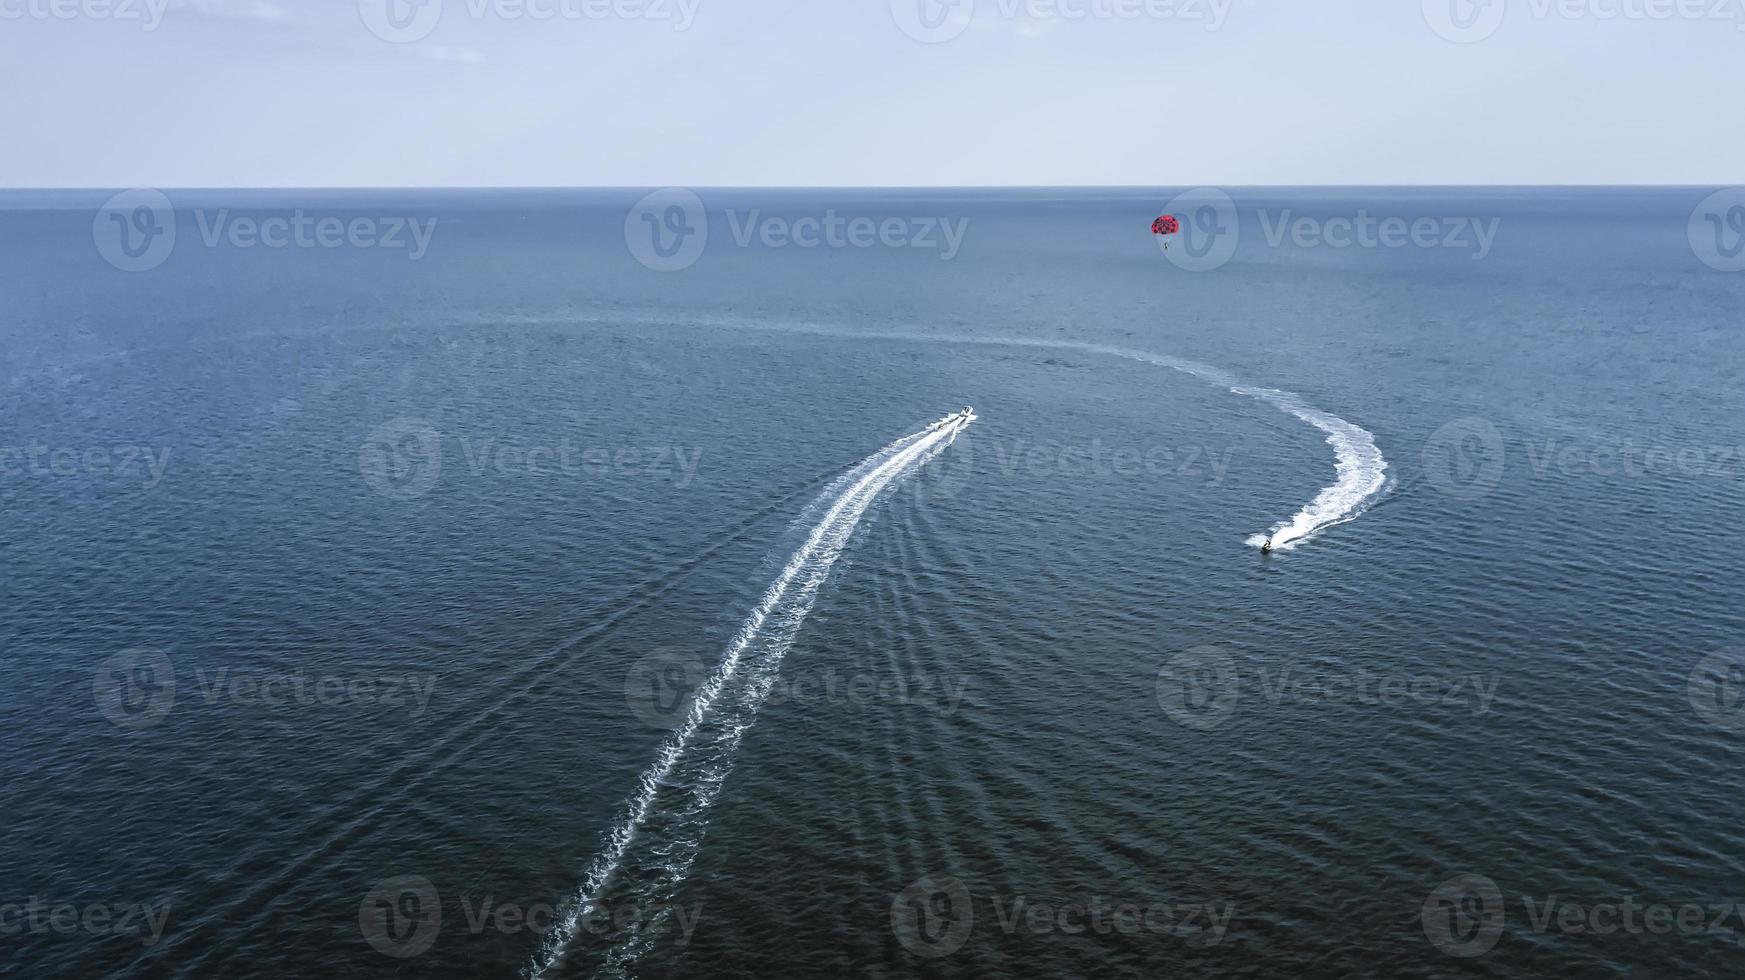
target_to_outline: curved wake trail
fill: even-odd
[[[1336,479],[1290,519],[1274,525],[1271,531],[1248,536],[1244,544],[1259,549],[1270,537],[1276,550],[1287,551],[1322,529],[1356,519],[1367,502],[1386,487],[1388,465],[1371,432],[1336,415],[1319,410],[1292,392],[1247,386],[1223,370],[1197,362],[1129,348],[1094,343],[1052,339],[916,333],[896,331],[862,332],[810,329],[765,328],[783,331],[842,337],[992,346],[1007,346],[1072,350],[1121,358],[1170,368],[1269,404],[1323,431],[1335,453]]]
[[[1289,520],[1275,524],[1270,533],[1251,534],[1244,543],[1257,549],[1271,539],[1276,550],[1292,550],[1296,544],[1321,529],[1356,518],[1367,501],[1386,486],[1388,465],[1369,431],[1338,416],[1314,408],[1294,393],[1273,389],[1244,386],[1225,371],[1195,362],[1137,350],[1096,344],[1041,340],[1011,339],[1001,341],[1028,346],[1065,347],[1159,365],[1223,386],[1232,393],[1261,400],[1323,431],[1335,453],[1336,480]]]
[[[733,320],[734,327],[837,338],[1060,349],[1102,354],[1168,367],[1268,403],[1325,432],[1336,455],[1336,482],[1323,490],[1290,519],[1275,524],[1271,532],[1251,535],[1244,542],[1257,549],[1271,537],[1277,550],[1289,550],[1319,530],[1357,518],[1371,498],[1386,487],[1388,464],[1367,429],[1311,406],[1294,393],[1246,386],[1228,373],[1208,365],[1149,352],[1095,343],[1039,338],[960,335],[898,331],[856,331],[795,324],[774,325]]]
[[[1243,385],[1223,370],[1190,361],[1132,349],[1089,343],[999,337],[997,342],[1025,346],[1060,347],[1124,358],[1167,367],[1224,387],[1232,393],[1261,400],[1323,431],[1335,453],[1336,480],[1289,520],[1276,524],[1270,533],[1251,534],[1244,543],[1259,549],[1270,537],[1276,550],[1292,550],[1296,544],[1321,529],[1356,518],[1367,501],[1386,486],[1388,464],[1369,431],[1338,416],[1316,409],[1292,392]]]
[[[611,938],[599,975],[618,976],[672,924],[671,900],[698,853],[707,827],[707,814],[730,772],[738,743],[769,694],[781,665],[826,578],[873,500],[892,483],[943,451],[967,423],[943,425],[903,438],[863,461],[817,498],[823,515],[736,633],[715,672],[696,690],[684,721],[662,745],[653,764],[642,774],[631,800],[525,974],[534,979],[555,973],[600,917],[608,900],[619,909],[633,908],[643,915],[635,932]]]
[[[1294,393],[1274,389],[1243,386],[1224,371],[1198,363],[1140,351],[1103,345],[1063,342],[1064,346],[1160,365],[1224,386],[1232,393],[1251,397],[1267,403],[1323,431],[1335,453],[1336,480],[1287,521],[1275,525],[1270,533],[1251,534],[1244,543],[1257,549],[1270,539],[1276,550],[1292,550],[1296,544],[1321,529],[1356,518],[1367,501],[1386,486],[1388,465],[1369,431],[1335,415],[1314,408]],[[1044,346],[1055,346],[1057,342],[1041,341]]]
[[[1336,455],[1336,483],[1325,488],[1289,521],[1275,526],[1269,536],[1276,550],[1290,550],[1300,541],[1318,530],[1353,519],[1360,514],[1365,503],[1386,486],[1388,464],[1374,441],[1372,433],[1341,418],[1313,408],[1293,394],[1270,389],[1236,388],[1233,392],[1249,395],[1270,403],[1325,432]],[[1259,548],[1268,540],[1268,534],[1255,534],[1246,539],[1246,545]]]

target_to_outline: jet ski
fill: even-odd
[[[1273,541],[1270,538],[1263,543],[1261,550],[1262,554],[1270,554],[1274,549]]]

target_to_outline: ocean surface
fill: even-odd
[[[42,977],[935,977],[1739,976],[1745,973],[1745,572],[1738,555],[1745,518],[1745,208],[1710,189],[1133,189],[1069,191],[226,191],[0,192],[0,975]],[[1149,227],[1166,210],[1183,218],[1167,250]]]

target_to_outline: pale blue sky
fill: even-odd
[[[1745,0],[1699,0],[1642,0],[1425,0],[1172,0],[1036,0],[974,0],[974,20],[934,20],[951,39],[925,44],[904,31],[933,0],[423,0],[438,7],[407,8],[406,34],[430,33],[400,43],[377,36],[389,0],[0,0],[0,186],[1098,185],[1465,183],[1737,183],[1745,180],[1745,123],[1738,73],[1745,56]],[[1465,44],[1440,36],[1432,23],[1472,25]],[[534,21],[526,12],[562,4],[576,15]],[[1663,20],[1629,14],[1670,8]]]

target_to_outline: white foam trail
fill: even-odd
[[[1336,456],[1336,483],[1325,488],[1290,520],[1274,526],[1270,534],[1254,534],[1245,543],[1258,549],[1270,538],[1275,550],[1292,550],[1299,541],[1324,528],[1351,520],[1360,514],[1365,503],[1386,485],[1388,464],[1368,431],[1341,418],[1315,409],[1293,394],[1270,389],[1232,388],[1233,392],[1252,396],[1270,403],[1325,432]]]
[[[915,333],[897,331],[866,332],[809,328],[764,328],[837,337],[959,344],[1064,349],[1123,358],[1170,368],[1270,404],[1325,432],[1335,452],[1336,479],[1292,518],[1274,525],[1271,533],[1250,535],[1244,543],[1259,549],[1270,537],[1276,550],[1289,550],[1319,530],[1356,518],[1366,503],[1386,486],[1388,464],[1369,431],[1338,416],[1317,409],[1292,392],[1246,386],[1225,371],[1201,363],[1140,350],[1109,345],[1056,339]]]
[[[1292,393],[1244,386],[1230,374],[1210,366],[1154,353],[1106,345],[1055,339],[959,335],[905,331],[858,331],[817,326],[813,324],[750,322],[741,319],[699,318],[690,322],[772,332],[854,339],[1062,349],[1103,354],[1165,366],[1267,402],[1324,431],[1336,454],[1336,482],[1323,490],[1290,520],[1274,525],[1272,535],[1276,547],[1286,551],[1317,531],[1358,517],[1367,501],[1387,486],[1387,464],[1369,431],[1339,417],[1314,408]],[[1258,548],[1269,538],[1266,533],[1248,536],[1245,543]],[[618,312],[600,322],[636,319],[630,314]],[[649,318],[651,322],[670,323],[675,321],[665,315]],[[559,322],[576,322],[579,317],[567,313]]]
[[[1294,393],[1242,385],[1228,372],[1196,362],[1129,348],[1066,340],[889,332],[873,335],[851,332],[818,331],[834,336],[876,336],[886,339],[917,340],[972,345],[993,345],[1075,350],[1139,361],[1169,368],[1227,388],[1231,392],[1264,401],[1325,432],[1335,452],[1336,480],[1289,520],[1274,525],[1271,533],[1250,535],[1244,543],[1257,549],[1271,539],[1276,550],[1288,550],[1321,529],[1355,519],[1369,500],[1386,486],[1388,464],[1368,430],[1330,413],[1316,409]]]
[[[613,827],[603,849],[587,869],[581,888],[566,906],[525,975],[540,979],[557,966],[615,877],[626,868],[639,833],[655,818],[671,832],[637,863],[634,901],[649,903],[671,895],[686,876],[703,839],[704,818],[731,769],[735,748],[769,693],[784,655],[794,640],[821,587],[872,501],[887,487],[949,446],[966,423],[955,423],[905,437],[868,458],[821,495],[819,506],[829,500],[828,508],[729,643],[719,667],[695,693],[683,723],[661,746],[654,763],[644,772],[622,818]],[[667,909],[661,909],[653,921],[611,951],[604,973],[616,974],[648,945],[665,922]]]
[[[1275,550],[1291,550],[1303,539],[1326,527],[1352,520],[1361,513],[1365,503],[1386,486],[1388,465],[1369,431],[1333,414],[1316,409],[1292,392],[1238,385],[1228,373],[1199,363],[1123,348],[1084,344],[1081,349],[1162,365],[1227,387],[1231,392],[1262,400],[1325,432],[1335,452],[1336,480],[1289,520],[1275,525],[1270,533],[1248,536],[1245,543],[1258,549],[1270,539]]]

